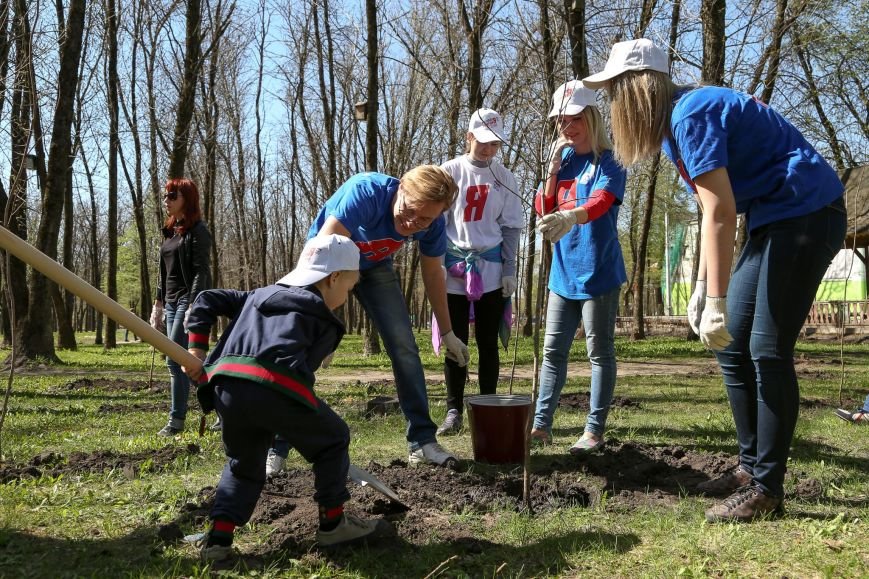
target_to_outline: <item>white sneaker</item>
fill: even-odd
[[[326,547],[344,545],[371,538],[377,538],[395,535],[394,527],[388,521],[381,519],[368,520],[359,518],[345,513],[337,527],[330,531],[317,530],[317,543],[321,546]]]
[[[445,449],[438,442],[432,442],[410,452],[408,459],[409,465],[434,464],[440,466],[446,466],[453,469],[458,463],[457,457]]]
[[[283,471],[285,467],[286,459],[277,454],[270,452],[267,458],[266,467],[266,476],[269,477],[273,476]]]

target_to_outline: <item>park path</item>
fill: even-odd
[[[704,375],[717,372],[718,365],[712,356],[708,358],[692,358],[663,361],[617,361],[617,376],[690,375]],[[345,369],[338,367],[317,371],[317,382],[323,384],[339,384],[357,381],[364,382],[375,382],[393,380],[391,369],[371,369],[355,368],[349,372]],[[591,375],[590,364],[586,361],[568,363],[568,377],[587,377]],[[533,367],[529,364],[515,367],[515,379],[531,379],[533,375]],[[425,370],[426,381],[443,381],[443,370]],[[502,362],[500,376],[502,380],[509,379],[511,370],[510,364]],[[476,380],[476,369],[472,367],[469,372],[469,377]]]

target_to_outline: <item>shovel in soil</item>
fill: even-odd
[[[395,491],[375,476],[367,471],[351,464],[348,471],[349,478],[363,486],[367,485],[379,492],[401,507],[408,509],[410,508],[402,502]]]

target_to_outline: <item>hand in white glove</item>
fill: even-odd
[[[503,276],[501,282],[502,280],[502,296],[506,298],[513,295],[517,288],[517,279],[513,276]]]
[[[706,280],[697,280],[694,291],[690,298],[687,309],[688,322],[692,330],[699,336],[700,332],[700,324],[705,305],[706,297]]]
[[[153,306],[149,322],[152,328],[160,332],[165,332],[166,329],[164,320],[165,318],[164,310],[161,304],[155,303]]]
[[[573,226],[577,224],[575,212],[568,210],[563,210],[543,216],[538,222],[537,228],[545,240],[555,243],[569,231]]]
[[[564,148],[572,146],[570,141],[562,135],[550,146],[548,158],[548,175],[553,175],[557,174],[561,166],[563,152]]]
[[[465,367],[469,361],[469,351],[467,346],[451,330],[441,337],[446,348],[445,356],[457,362],[460,367]]]
[[[707,296],[699,328],[699,335],[702,342],[707,348],[713,351],[720,351],[727,347],[733,340],[727,329],[726,297],[715,297]]]
[[[321,364],[321,368],[328,368],[331,364],[333,360],[335,353],[335,351],[333,351],[327,355],[322,361]]]

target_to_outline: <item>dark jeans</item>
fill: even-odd
[[[185,421],[190,391],[190,381],[178,363],[167,357],[167,364],[170,374],[171,405],[170,418]],[[188,338],[187,333],[183,327],[183,319],[188,306],[188,299],[186,295],[175,303],[165,302],[164,307],[166,318],[166,334],[173,342],[187,349],[188,345]]]
[[[842,199],[810,215],[783,220],[761,227],[750,234],[729,284],[727,300],[728,328],[734,342],[717,354],[735,423],[741,465],[753,475],[753,480],[766,494],[783,497],[783,481],[799,408],[799,388],[793,360],[794,347],[824,274],[833,258],[842,246],[846,229],[846,216]]]
[[[349,465],[348,451],[350,439],[349,427],[324,401],[319,399],[319,412],[307,408],[278,392],[252,382],[238,378],[218,377],[215,389],[215,405],[222,421],[222,437],[227,459],[216,493],[211,518],[231,521],[237,525],[243,525],[250,519],[265,483],[265,468],[267,455],[275,434],[279,434],[313,466],[315,492],[314,499],[318,504],[328,509],[342,505],[350,496],[346,487]]]
[[[474,313],[475,335],[478,352],[478,375],[481,394],[495,394],[499,375],[499,328],[503,316],[506,299],[502,294],[503,290],[499,289],[483,294],[479,300],[473,303]],[[452,360],[446,357],[444,370],[447,393],[447,409],[457,409],[461,414],[467,375],[467,366],[462,367]],[[467,344],[469,337],[469,315],[471,303],[464,294],[448,294],[448,308],[453,331],[457,337]]]

